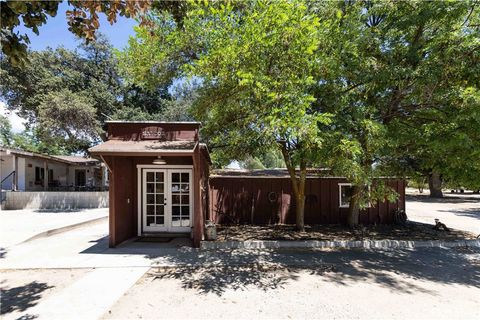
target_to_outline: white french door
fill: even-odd
[[[191,228],[193,207],[192,202],[192,169],[152,169],[143,169],[142,176],[142,227],[144,232],[189,232]]]

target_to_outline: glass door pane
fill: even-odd
[[[176,172],[172,170],[171,175],[171,215],[172,227],[190,227],[190,216],[191,212],[190,195],[190,180],[191,172]]]
[[[156,170],[150,170],[145,172],[144,191],[144,215],[145,213],[144,228],[148,231],[155,231],[154,229],[158,227],[165,227],[165,214],[166,198],[164,190],[165,190],[165,172]]]

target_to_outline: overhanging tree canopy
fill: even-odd
[[[213,148],[221,148],[221,156],[230,159],[241,159],[248,155],[254,155],[264,149],[276,148],[281,150],[290,175],[297,204],[297,227],[303,230],[303,209],[304,205],[306,168],[318,159],[317,153],[322,143],[322,134],[319,130],[319,124],[330,122],[327,114],[312,112],[313,97],[310,91],[315,82],[314,75],[322,64],[321,56],[316,53],[320,42],[318,31],[319,19],[308,13],[308,7],[302,2],[282,2],[272,5],[261,2],[253,2],[238,9],[226,4],[192,5],[181,28],[176,28],[174,21],[159,24],[152,32],[140,30],[137,41],[132,41],[122,58],[127,61],[125,68],[133,79],[148,84],[170,76],[169,64],[172,58],[183,56],[182,60],[172,60],[177,63],[176,77],[196,77],[201,79],[202,85],[193,109],[197,119],[204,121],[203,133]],[[193,45],[195,52],[184,52]],[[167,13],[163,12],[160,21],[164,21]]]
[[[301,173],[308,164],[328,164],[355,184],[350,207],[349,224],[358,224],[358,208],[372,200],[382,201],[395,195],[373,180],[381,174],[405,173],[391,164],[402,160],[417,147],[404,148],[407,139],[420,146],[421,139],[411,139],[411,135],[395,134],[396,130],[409,130],[400,126],[408,123],[413,134],[420,135],[423,129],[438,126],[436,110],[454,110],[463,104],[465,92],[473,99],[478,89],[479,16],[474,2],[357,1],[353,2],[259,2],[235,6],[220,3],[194,4],[189,6],[181,28],[166,11],[157,12],[152,21],[154,28],[141,28],[122,56],[123,66],[132,81],[147,87],[173,78],[195,77],[203,83],[194,109],[205,124],[204,131],[214,149],[216,157],[229,159],[250,156],[272,146],[280,145],[288,167],[301,169],[299,175],[291,174],[295,196],[301,204]],[[446,148],[431,148],[432,157],[445,157]],[[477,105],[475,101],[466,113],[473,119]],[[448,125],[458,120],[446,117]]]

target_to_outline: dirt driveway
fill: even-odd
[[[289,252],[272,251],[267,259],[278,264],[270,269],[259,266],[228,266],[216,265],[205,267],[186,267],[169,269],[153,268],[104,315],[103,319],[400,319],[480,319],[480,250],[424,248],[415,250],[375,251],[356,251]],[[287,261],[305,264],[301,267],[277,266]],[[238,256],[245,255],[246,260],[251,259],[252,252],[237,251]]]
[[[0,255],[0,284],[3,292],[1,314],[2,319],[17,319],[20,315],[51,319],[139,319],[173,319],[177,318],[216,319],[220,318],[265,319],[313,318],[346,319],[480,319],[480,249],[460,248],[422,248],[401,250],[277,251],[279,250],[201,252],[185,246],[186,242],[168,243],[148,243],[132,242],[113,249],[108,249],[108,224],[104,221],[98,224],[8,247],[8,251]],[[479,222],[477,213],[465,215],[460,211],[477,212],[478,202],[447,199],[439,202],[433,202],[426,198],[414,197],[407,200],[409,219],[431,223],[436,215],[449,226],[476,231]]]
[[[433,224],[436,217],[448,226],[456,229],[469,231],[480,235],[480,195],[476,195],[468,194],[462,195],[445,193],[444,199],[430,199],[427,194],[420,194],[413,189],[407,189],[406,208],[407,215],[410,220],[426,223]]]
[[[153,268],[104,315],[103,319],[187,319],[303,319],[307,318],[348,319],[480,319],[480,249],[464,248],[418,248],[406,250],[372,250],[265,252],[262,261],[272,263],[275,267],[267,270],[255,264],[255,254],[237,250],[229,254],[238,261],[248,262],[248,266],[234,266],[210,265],[205,267]],[[407,212],[410,220],[432,223],[436,217],[451,227],[480,233],[480,198],[469,199],[448,197],[442,200],[432,200],[423,195],[409,195],[407,199]]]

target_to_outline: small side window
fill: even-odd
[[[339,207],[344,208],[348,208],[350,203],[351,195],[352,197],[353,189],[352,184],[348,183],[340,183],[339,186]]]

